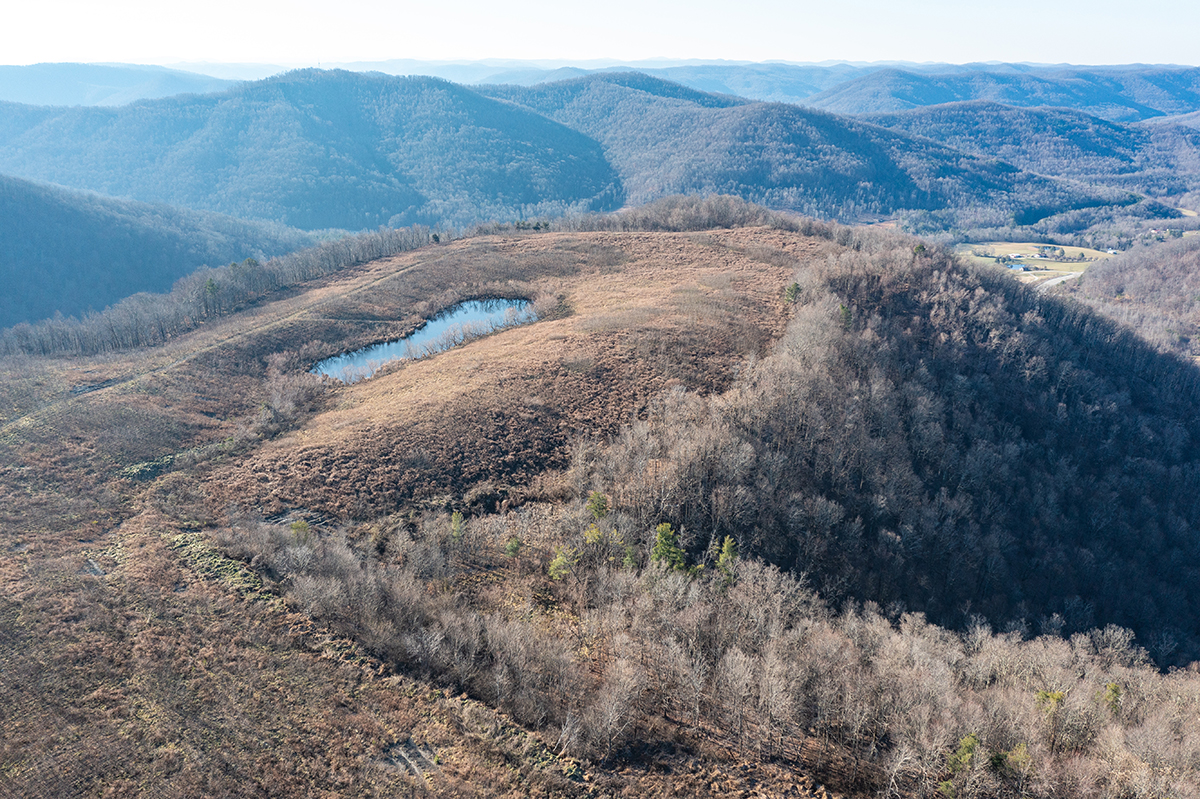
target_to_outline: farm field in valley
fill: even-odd
[[[1084,272],[1093,263],[1113,257],[1111,253],[1083,247],[1048,245],[1036,242],[986,242],[956,245],[955,252],[967,262],[984,265],[1010,266],[1023,265],[1030,271],[1016,272],[1017,279],[1027,283],[1040,283],[1045,280]],[[1048,256],[1045,251],[1061,250],[1063,261]],[[998,259],[1007,259],[1007,262],[998,263]]]

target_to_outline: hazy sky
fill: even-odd
[[[454,0],[415,3],[408,0],[187,0],[181,3],[158,0],[41,0],[7,4],[0,27],[0,64],[26,64],[45,61],[172,63],[184,61],[263,62],[291,65],[407,58],[431,60],[518,59],[643,59],[655,57],[762,61],[889,60],[962,62],[991,60],[1089,64],[1142,62],[1200,65],[1200,3],[1180,0],[1007,0],[982,4],[959,0],[741,0],[607,0],[603,3]]]

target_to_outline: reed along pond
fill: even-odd
[[[352,383],[373,376],[382,366],[395,360],[420,358],[440,352],[480,336],[506,328],[528,323],[536,320],[536,314],[530,300],[485,299],[460,302],[428,320],[412,334],[399,340],[372,345],[353,352],[329,358],[318,362],[309,373],[328,376],[346,383]]]

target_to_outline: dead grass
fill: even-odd
[[[768,248],[771,239],[796,247],[796,238],[770,231],[733,230],[697,237],[692,234],[556,234],[527,239],[487,241],[486,256],[498,262],[545,259],[548,252],[575,259],[551,277],[526,282],[530,294],[552,289],[564,294],[570,316],[505,331],[423,361],[408,363],[377,378],[337,389],[336,400],[301,429],[266,445],[250,459],[213,476],[216,495],[269,513],[301,505],[344,516],[362,516],[394,510],[410,502],[439,502],[466,494],[473,484],[491,480],[507,494],[524,492],[538,473],[565,465],[568,445],[577,438],[609,436],[673,380],[702,391],[721,390],[742,358],[759,353],[781,331],[785,313],[778,295],[791,277],[790,263],[767,264],[740,251],[745,242]],[[611,269],[611,252],[623,247],[622,268]],[[474,258],[472,244],[455,245],[461,259]],[[609,255],[599,269],[588,261],[595,250]],[[452,255],[442,254],[439,264],[452,264]]]
[[[554,484],[547,471],[566,464],[573,440],[609,435],[673,381],[706,391],[721,390],[744,357],[763,351],[786,321],[779,296],[798,259],[823,257],[829,244],[778,231],[741,229],[705,234],[559,234],[478,240],[431,248],[357,267],[152,348],[95,358],[13,359],[0,362],[0,729],[0,796],[85,795],[557,796],[608,795],[726,795],[770,781],[803,797],[809,790],[782,766],[711,765],[684,753],[657,755],[637,770],[584,775],[547,754],[549,746],[487,709],[402,677],[263,592],[232,577],[235,568],[204,548],[204,529],[234,504],[251,508],[306,507],[351,517],[422,503],[519,501]],[[260,440],[247,426],[270,396],[264,380],[268,355],[288,350],[293,365],[411,330],[418,319],[470,293],[512,296],[562,295],[571,315],[497,334],[363,383],[330,390],[322,410],[274,440]],[[387,751],[408,742],[438,756],[438,773],[422,779],[398,767]],[[121,476],[123,467],[165,458],[165,473],[140,481]]]

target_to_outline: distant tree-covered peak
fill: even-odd
[[[442,79],[308,69],[236,86],[222,93],[149,100],[116,109],[16,109],[12,117],[0,121],[0,169],[21,177],[122,196],[280,222],[304,229],[370,229],[381,225],[454,224],[613,209],[624,197],[619,179],[595,140],[531,110],[496,100]]]
[[[561,108],[584,97],[604,94],[612,89],[635,91],[647,97],[682,101],[702,108],[727,108],[752,102],[742,98],[699,91],[677,83],[640,72],[601,72],[575,78],[526,87],[506,85],[476,87],[483,93],[517,102],[545,112]]]
[[[233,85],[233,81],[159,66],[123,64],[40,63],[26,66],[0,66],[0,100],[43,106],[120,106],[142,99],[166,97],[179,94],[216,92]]]
[[[1200,68],[1093,68],[1037,68],[1026,72],[994,72],[962,70],[938,74],[920,74],[912,70],[885,69],[856,77],[805,100],[809,104],[840,113],[865,113],[898,111],[903,109],[977,99],[989,100],[1024,107],[1052,106],[1076,108],[1113,121],[1134,121],[1162,115],[1184,113],[1200,109]]]
[[[1183,127],[1164,125],[1127,125],[1098,117],[1076,108],[1023,107],[983,100],[969,100],[885,113],[864,114],[857,117],[904,133],[926,137],[979,157],[1001,159],[1042,175],[1074,177],[1096,184],[1116,186],[1158,196],[1183,193],[1200,185],[1200,133]]]

